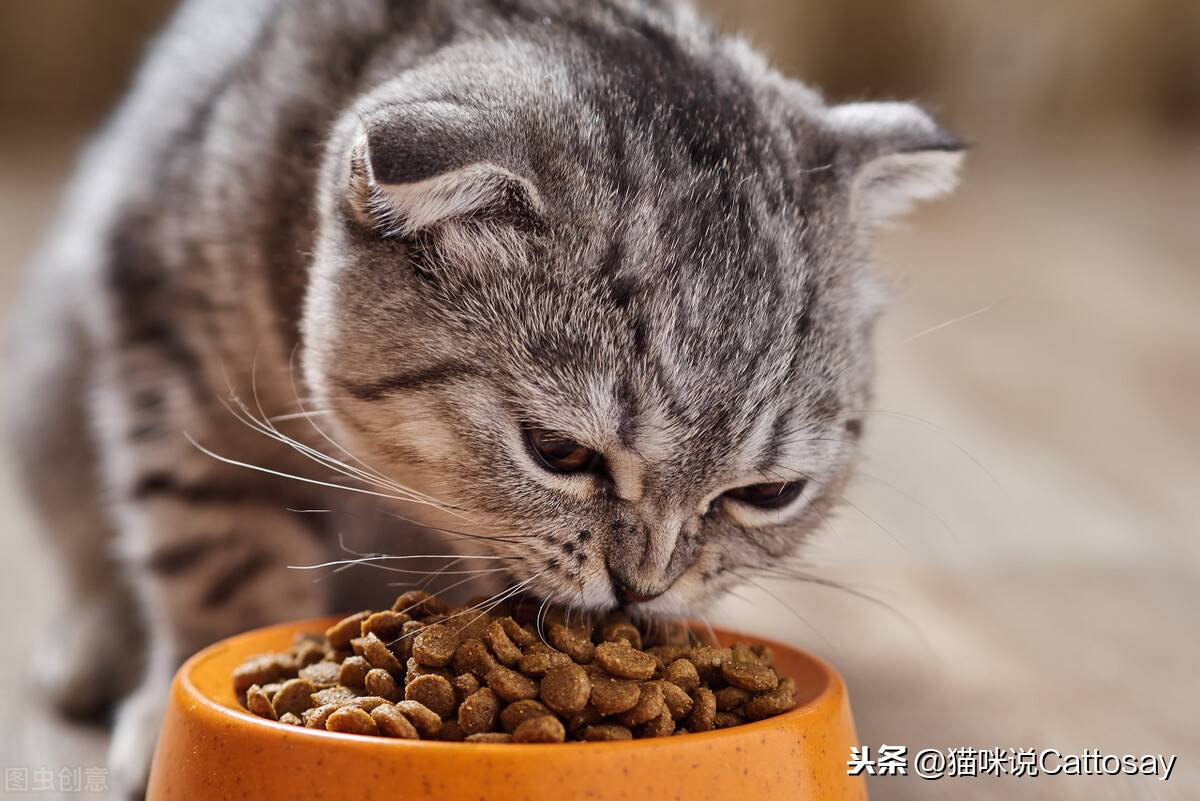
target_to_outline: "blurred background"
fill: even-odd
[[[1196,682],[1200,601],[1200,414],[1200,4],[1192,0],[1010,0],[838,0],[708,0],[702,4],[728,32],[742,32],[787,73],[821,87],[831,99],[919,99],[974,145],[959,194],[917,213],[876,242],[879,264],[893,282],[896,297],[877,338],[881,373],[860,476],[846,493],[847,504],[809,554],[821,574],[879,599],[879,604],[827,587],[785,582],[748,587],[719,610],[720,621],[807,646],[835,663],[848,679],[862,743],[926,748],[1005,747],[1180,755],[1170,782],[1138,777],[957,779],[875,778],[870,787],[874,799],[1193,799],[1200,796],[1200,694]],[[168,0],[6,0],[0,10],[0,295],[10,297],[82,144],[120,95],[146,43],[174,4]],[[0,475],[0,601],[9,612],[0,621],[7,659],[0,660],[0,703],[9,715],[0,737],[4,766],[51,768],[103,765],[103,732],[59,723],[29,693],[30,649],[57,579],[5,475]]]

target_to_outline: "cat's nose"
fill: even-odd
[[[619,603],[623,605],[648,602],[661,595],[663,591],[653,592],[642,592],[633,587],[623,578],[610,568],[609,573],[611,582],[613,586],[615,595]]]

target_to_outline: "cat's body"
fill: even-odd
[[[956,166],[957,145],[916,108],[900,104],[825,106],[816,95],[768,70],[743,44],[713,37],[686,9],[641,2],[555,3],[542,0],[256,0],[187,2],[151,55],[132,94],[88,155],[17,314],[11,408],[14,434],[28,485],[77,591],[71,649],[56,669],[64,697],[82,707],[111,700],[89,659],[129,667],[142,618],[148,638],[143,683],[120,707],[112,754],[116,783],[135,790],[144,775],[168,679],[181,658],[214,639],[251,626],[323,613],[335,602],[311,574],[286,568],[340,557],[337,534],[352,524],[379,537],[372,552],[409,552],[389,512],[455,531],[443,547],[503,556],[503,585],[598,609],[625,600],[652,612],[679,612],[703,604],[751,570],[787,556],[819,522],[848,471],[870,379],[868,335],[879,297],[866,267],[864,234],[907,201],[945,190]],[[542,428],[564,434],[596,456],[587,472],[541,471],[522,439]],[[325,451],[356,470],[358,494],[343,490],[299,451]],[[292,444],[237,422],[235,413],[276,418]],[[779,504],[738,501],[727,489],[779,486]],[[207,454],[321,481],[309,484],[225,462]]]

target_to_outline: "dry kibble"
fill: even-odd
[[[694,664],[686,659],[676,659],[669,663],[665,671],[665,679],[669,682],[688,692],[699,686],[700,678]]]
[[[427,592],[419,590],[414,590],[403,593],[397,598],[392,607],[392,611],[403,612],[415,618],[442,614],[446,612],[448,608],[447,604],[439,598]]]
[[[400,691],[392,674],[385,670],[374,668],[367,673],[364,684],[366,690],[370,695],[382,697],[390,701],[397,701],[401,695]]]
[[[294,656],[293,661],[298,668],[304,668],[319,662],[325,659],[326,650],[323,646],[310,642],[305,642],[299,644],[294,647]]]
[[[420,676],[431,675],[441,676],[449,681],[454,678],[453,674],[447,668],[438,668],[428,667],[421,665],[411,656],[407,661],[404,682],[406,686],[409,683]]]
[[[360,637],[373,633],[387,644],[403,635],[403,626],[411,620],[410,616],[401,612],[388,610],[371,614],[360,623]]]
[[[247,659],[234,670],[233,679],[235,692],[240,693],[246,692],[249,687],[256,684],[262,686],[293,675],[295,664],[293,658],[286,654],[265,654]]]
[[[720,729],[743,724],[747,721],[745,717],[737,713],[731,712],[718,711],[714,717],[714,729]]]
[[[591,662],[596,649],[588,633],[568,627],[560,623],[551,623],[547,629],[547,635],[551,645],[558,650],[564,653],[574,662],[583,664]]]
[[[395,707],[389,704],[385,704],[375,708],[370,712],[370,716],[382,736],[403,739],[419,739],[420,735],[412,722]]]
[[[637,736],[640,738],[651,737],[663,737],[671,735],[675,730],[675,719],[664,706],[662,711],[653,719],[643,724],[637,728]]]
[[[778,678],[772,668],[760,662],[727,662],[722,665],[721,672],[724,679],[732,685],[754,693],[770,691],[778,687]]]
[[[450,686],[454,687],[454,697],[458,699],[458,703],[462,703],[463,699],[484,685],[476,678],[474,674],[465,673],[450,680]]]
[[[418,701],[444,719],[453,716],[458,705],[453,687],[447,679],[438,675],[424,675],[414,679],[406,685],[404,695],[406,700]]]
[[[325,726],[328,731],[369,735],[379,734],[378,728],[370,713],[356,707],[343,707],[334,711],[327,717]]]
[[[675,644],[673,645],[665,645],[653,646],[645,649],[647,653],[653,655],[665,664],[669,664],[678,659],[686,657],[690,653],[691,647],[687,644]]]
[[[404,668],[393,653],[389,650],[386,644],[374,633],[369,634],[351,641],[356,653],[363,657],[373,668],[383,669],[397,675],[401,674]]]
[[[437,735],[436,739],[443,741],[450,741],[455,742],[464,740],[465,736],[458,724],[456,719],[451,719],[442,722],[441,727]]]
[[[478,678],[470,673],[464,673],[453,678],[451,681],[457,699],[460,704],[464,699],[478,690],[482,685]]]
[[[663,701],[672,719],[679,720],[684,717],[690,712],[694,702],[689,694],[679,686],[668,681],[662,681],[660,685],[663,696]]]
[[[407,661],[412,655],[412,645],[417,633],[423,629],[427,624],[420,621],[411,620],[402,625],[400,635],[387,643],[400,661]]]
[[[327,643],[325,636],[315,632],[303,632],[297,633],[293,636],[292,646],[294,650],[309,645],[315,645],[323,649]]]
[[[556,716],[544,715],[528,719],[518,725],[512,733],[512,741],[522,743],[560,743],[565,741],[566,733],[563,724]]]
[[[715,693],[716,699],[716,709],[720,712],[725,712],[734,710],[740,707],[753,697],[750,693],[739,687],[731,686],[720,689]]]
[[[693,708],[684,721],[687,729],[692,732],[707,731],[712,729],[715,721],[716,709],[716,702],[715,695],[709,688],[702,686],[696,689],[692,696],[693,702]]]
[[[304,711],[301,717],[305,726],[311,728],[324,729],[328,718],[332,713],[341,707],[337,704],[327,704],[308,709]]]
[[[563,653],[538,642],[529,646],[518,662],[517,669],[524,674],[535,677],[540,677],[553,668],[571,663],[570,657]]]
[[[709,645],[700,645],[691,650],[688,657],[697,670],[698,674],[703,681],[711,683],[720,677],[720,670],[722,665],[731,660],[732,656],[731,651],[727,648],[721,648]]]
[[[430,667],[442,667],[449,664],[459,646],[458,636],[447,626],[440,624],[434,624],[424,628],[415,636],[412,646],[412,656],[419,664]]]
[[[585,727],[582,731],[582,739],[586,741],[615,741],[632,739],[632,733],[629,728],[618,724],[598,724]]]
[[[257,716],[273,720],[277,720],[277,715],[270,699],[264,691],[257,685],[251,685],[246,692],[246,706],[249,711]]]
[[[633,648],[639,650],[642,646],[642,640],[640,632],[632,623],[625,621],[619,621],[608,624],[603,630],[600,638],[605,642],[625,642]]]
[[[536,633],[526,628],[524,628],[511,617],[501,617],[495,621],[503,630],[512,642],[518,646],[523,648],[533,643],[538,639]]]
[[[321,706],[329,704],[343,705],[353,699],[356,694],[354,690],[344,686],[338,685],[333,687],[319,690],[311,694],[310,699],[312,706]]]
[[[360,696],[352,699],[344,704],[343,707],[354,707],[369,712],[380,706],[390,704],[389,700],[379,696]]]
[[[311,696],[318,688],[305,679],[296,678],[285,682],[275,694],[272,699],[272,705],[278,715],[290,713],[298,715],[312,705]]]
[[[595,648],[595,662],[610,674],[622,678],[634,680],[646,680],[652,676],[657,666],[657,661],[654,656],[634,649],[624,642],[605,642]]]
[[[397,711],[409,720],[423,739],[433,739],[437,737],[442,727],[443,722],[440,716],[435,712],[419,702],[410,700],[404,700],[396,703],[394,707]]]
[[[622,724],[631,727],[646,723],[663,713],[665,707],[662,689],[660,682],[651,681],[641,684],[639,699],[635,706],[618,717],[618,721]]]
[[[579,713],[567,717],[565,724],[568,732],[575,733],[589,726],[598,724],[603,721],[603,716],[593,707],[589,705]]]
[[[342,665],[336,662],[323,660],[305,666],[299,670],[299,678],[307,681],[319,689],[328,687],[339,683]]]
[[[345,617],[327,629],[325,633],[331,648],[338,649],[350,648],[351,640],[362,636],[361,625],[370,615],[370,611],[364,611]]]
[[[546,706],[535,700],[521,700],[510,704],[501,711],[499,718],[501,726],[504,730],[511,733],[522,723],[529,719],[540,716],[553,714]]]
[[[347,658],[342,663],[337,678],[337,682],[343,685],[351,687],[364,687],[366,674],[372,669],[370,665],[363,657],[355,655]]]
[[[464,734],[469,735],[490,731],[495,726],[500,708],[500,701],[496,694],[490,688],[484,687],[464,700],[458,711],[458,723]]]
[[[592,705],[603,715],[611,715],[627,711],[637,704],[641,694],[639,685],[635,682],[613,678],[602,673],[591,676],[591,689],[590,700]]]
[[[485,632],[492,620],[490,615],[480,613],[475,609],[468,608],[451,618],[447,618],[447,622],[452,623],[456,629],[460,639],[477,639],[482,640]]]
[[[453,665],[455,673],[472,673],[482,681],[498,664],[482,641],[478,639],[472,638],[462,642],[453,655]]]
[[[729,646],[733,662],[760,662],[762,661],[749,645],[744,643],[735,643]]]
[[[491,622],[484,633],[483,638],[497,660],[504,666],[511,667],[521,658],[522,654],[521,650],[518,646],[509,636],[499,620]]]
[[[360,612],[341,619],[324,632],[296,635],[287,650],[248,658],[233,670],[232,683],[244,707],[253,714],[295,726],[396,738],[481,743],[559,743],[565,740],[608,741],[671,736],[735,726],[792,710],[798,690],[794,679],[776,673],[771,652],[766,646],[735,643],[725,647],[676,623],[637,624],[623,612],[594,616],[517,600],[478,611],[487,604],[452,608],[426,591],[411,591],[399,597],[391,610]]]
[[[775,690],[758,696],[747,702],[742,709],[746,718],[752,721],[759,720],[786,712],[793,708],[795,704],[794,692],[789,688],[780,686]]]
[[[578,664],[565,664],[547,671],[541,682],[540,689],[541,700],[547,707],[560,714],[571,715],[582,711],[586,706],[590,697],[591,685],[586,671]]]
[[[515,671],[500,665],[487,674],[486,681],[487,685],[504,701],[511,702],[536,698],[539,693],[539,686],[537,682]]]

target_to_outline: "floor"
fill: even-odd
[[[879,239],[879,260],[896,285],[896,300],[878,336],[881,376],[861,476],[846,493],[847,505],[810,554],[823,573],[883,601],[882,605],[820,586],[782,583],[746,588],[720,610],[721,621],[806,646],[839,666],[849,682],[861,742],[922,748],[1003,747],[1180,755],[1169,782],[1148,777],[943,779],[880,776],[870,783],[873,799],[1188,799],[1200,797],[1200,695],[1194,677],[1200,654],[1194,613],[1200,608],[1200,504],[1195,487],[1200,471],[1200,329],[1195,310],[1200,297],[1200,149],[1181,144],[1118,137],[1033,150],[976,148],[960,195],[921,212]],[[0,604],[9,611],[0,620],[8,658],[0,661],[0,707],[11,711],[0,737],[4,765],[29,770],[102,766],[103,733],[56,722],[29,691],[31,642],[44,631],[44,599],[54,596],[54,573],[5,477],[0,475]],[[70,163],[74,142],[55,137],[0,142],[0,283],[7,297]]]

